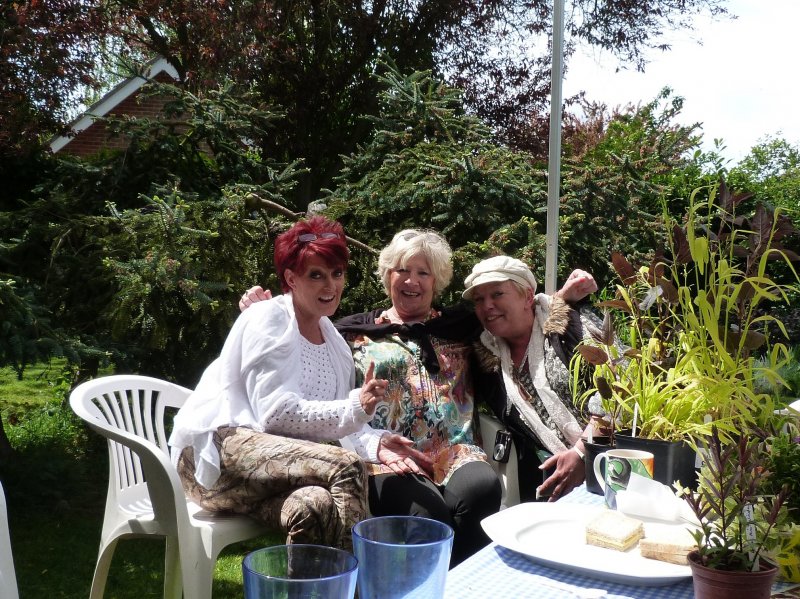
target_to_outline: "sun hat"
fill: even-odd
[[[492,282],[502,282],[508,280],[514,281],[525,287],[531,287],[535,294],[537,282],[533,274],[524,262],[508,256],[496,256],[477,263],[473,268],[471,273],[465,280],[465,290],[461,296],[466,299],[471,299],[475,287]]]

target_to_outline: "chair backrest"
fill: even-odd
[[[0,486],[0,596],[4,599],[18,599],[19,597],[13,560],[7,514],[5,497],[1,483]]]
[[[135,375],[114,375],[96,379],[83,383],[74,389],[70,396],[70,406],[92,429],[107,438],[109,453],[109,487],[108,504],[134,501],[148,491],[156,517],[173,519],[186,513],[185,497],[176,471],[170,460],[165,419],[172,408],[176,410],[184,404],[192,390],[159,379]]]

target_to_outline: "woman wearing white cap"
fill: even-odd
[[[581,437],[586,416],[573,404],[569,386],[569,363],[575,348],[591,325],[599,328],[599,321],[592,315],[575,310],[567,301],[581,298],[597,289],[594,279],[584,271],[574,271],[561,291],[552,297],[536,293],[536,278],[522,261],[506,256],[496,256],[477,263],[466,280],[463,297],[474,302],[476,315],[484,328],[478,353],[480,367],[473,375],[476,396],[487,402],[512,435],[520,458],[520,490],[523,501],[543,496],[554,500],[567,493],[584,480],[583,445]],[[542,482],[531,477],[534,466],[553,473]]]

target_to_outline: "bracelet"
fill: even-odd
[[[571,449],[582,459],[584,459],[584,454],[577,446],[573,446]]]

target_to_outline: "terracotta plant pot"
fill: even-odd
[[[718,570],[706,567],[699,563],[699,554],[694,551],[688,555],[688,559],[692,572],[695,599],[769,599],[773,582],[777,574],[777,568],[763,561],[760,570],[756,572],[749,572]]]

